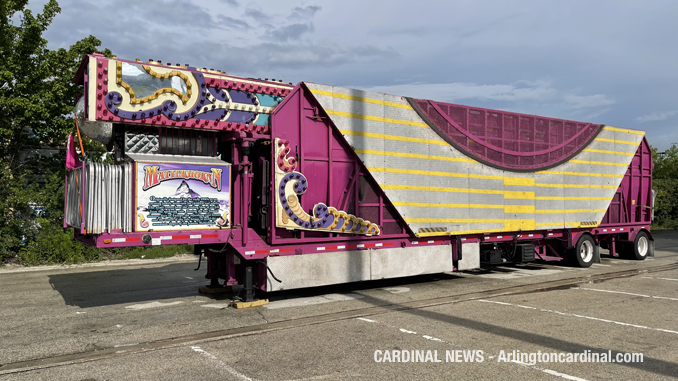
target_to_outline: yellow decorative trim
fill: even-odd
[[[173,88],[163,88],[159,89],[150,95],[142,98],[137,98],[134,91],[131,86],[122,80],[122,61],[117,61],[116,79],[116,83],[126,89],[130,96],[130,104],[138,104],[143,103],[157,99],[161,94],[170,93],[179,96],[183,104],[186,104],[189,100],[192,94],[192,85],[187,76],[181,72],[175,70],[166,74],[160,74],[152,70],[151,66],[145,65],[141,65],[147,73],[156,78],[163,79],[168,79],[178,75],[186,84],[187,88],[186,94],[182,94],[180,91]]]

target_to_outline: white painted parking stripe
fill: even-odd
[[[389,287],[387,288],[383,288],[379,289],[393,294],[395,294],[402,293],[411,291],[409,287]]]
[[[224,309],[229,308],[229,304],[227,303],[215,303],[211,304],[204,304],[200,306],[202,307],[219,309]]]
[[[154,301],[155,302],[144,303],[127,306],[125,307],[126,309],[135,310],[139,310],[151,308],[162,307],[176,305],[183,303],[182,301],[178,301],[165,303]]]
[[[579,288],[577,289],[584,290],[601,292],[612,293],[627,295],[648,298],[652,298],[669,300],[678,301],[678,298],[665,297],[661,296],[657,296],[641,294],[625,292],[609,290],[596,289],[590,288]]]
[[[574,376],[548,369],[544,368],[537,367],[537,366],[513,360],[512,359],[511,363],[534,369],[548,374],[562,378],[573,381],[588,381],[588,380]],[[460,346],[456,344],[447,342],[441,339],[427,335],[421,335],[421,337],[427,340],[437,342],[459,348]],[[392,328],[397,328],[397,327],[384,323],[369,319],[358,317],[357,320],[362,320],[367,322],[380,324]],[[409,334],[416,334],[416,332],[408,330],[402,328],[398,328],[401,332]],[[489,359],[493,359],[498,356],[488,356]],[[530,307],[532,309],[536,308]]]
[[[441,339],[426,335],[422,335],[423,338],[429,340],[439,342],[443,342],[443,340],[441,340]]]
[[[191,346],[190,348],[194,351],[198,353],[202,356],[212,361],[217,363],[226,370],[238,379],[244,381],[252,381],[254,380],[237,371],[216,357],[205,351],[197,346]]]
[[[543,309],[534,307],[515,304],[503,302],[480,299],[475,301],[481,302],[497,304],[501,305],[517,307],[526,309],[537,310],[543,312],[547,312],[556,314],[564,316],[574,317],[597,321],[608,323],[636,328],[651,330],[675,334],[678,334],[678,331],[668,330],[666,329],[649,327],[635,324],[628,323],[593,317],[557,311],[553,310]]]
[[[377,321],[369,319],[360,317],[359,317],[355,319],[361,320],[367,322],[374,323]]]
[[[556,371],[535,366],[530,364],[524,363],[518,361],[512,360],[513,363],[530,368],[541,371],[548,374],[566,379],[574,381],[588,381],[588,380],[574,376],[562,373]]]
[[[263,307],[267,309],[279,309],[283,308],[307,306],[312,305],[343,301],[348,301],[365,298],[363,295],[352,293],[345,294],[329,294],[318,296],[288,299],[273,301]]]
[[[647,279],[655,279],[671,281],[678,281],[678,279],[671,278],[667,278],[651,277],[642,277],[640,278]]]

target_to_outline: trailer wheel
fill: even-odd
[[[570,252],[570,259],[573,264],[579,267],[587,268],[591,266],[594,260],[594,254],[596,249],[596,245],[593,239],[590,235],[584,234],[579,239],[573,251]]]
[[[642,231],[637,234],[635,239],[633,243],[626,245],[620,253],[620,256],[626,259],[637,260],[644,260],[648,255],[652,249],[651,247],[650,240],[646,232]]]

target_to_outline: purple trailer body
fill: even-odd
[[[86,91],[77,114],[83,132],[115,147],[116,165],[108,166],[87,162],[67,174],[65,226],[75,227],[75,238],[98,247],[191,244],[208,259],[207,276],[213,285],[242,285],[249,290],[276,290],[472,269],[483,263],[493,264],[565,259],[585,268],[599,258],[599,247],[608,248],[614,254],[639,260],[653,254],[653,241],[649,231],[653,204],[651,151],[642,131],[414,99],[303,82],[294,87],[273,81],[233,77],[220,72],[151,62],[144,64],[92,55],[85,58],[76,80],[85,83]],[[157,194],[150,198],[148,185],[140,184],[154,174]]]

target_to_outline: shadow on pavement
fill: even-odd
[[[177,263],[158,267],[154,267],[131,269],[121,269],[57,274],[49,275],[49,282],[53,289],[60,293],[67,305],[77,306],[83,308],[122,304],[137,303],[193,296],[197,296],[199,287],[207,283],[204,269],[193,271],[196,263]]]

